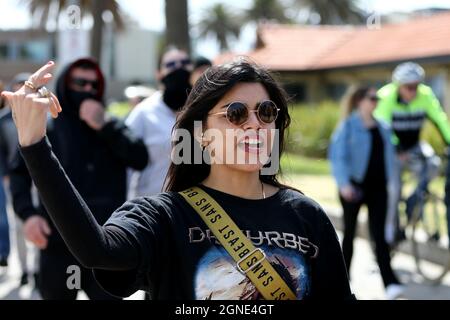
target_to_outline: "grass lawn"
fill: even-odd
[[[279,179],[284,183],[292,186],[300,190],[308,196],[324,206],[340,207],[337,188],[335,181],[331,174],[329,161],[325,159],[314,159],[292,154],[286,154],[281,161],[282,174]],[[443,199],[445,181],[441,176],[432,181],[430,188],[433,192]],[[404,197],[407,197],[415,188],[415,179],[409,174],[405,174],[404,178],[405,184],[403,190]],[[440,212],[441,225],[445,225],[445,211]]]
[[[296,174],[319,175],[330,175],[331,173],[330,165],[328,160],[324,159],[309,158],[289,153],[285,153],[281,160],[281,167],[283,172],[287,174]]]
[[[281,160],[281,166],[282,170],[281,181],[300,190],[308,196],[316,201],[320,204],[326,206],[339,206],[339,203],[337,195],[337,188],[334,180],[331,174],[330,166],[328,160],[324,159],[317,159],[309,158],[292,154],[285,154]]]
[[[333,178],[328,175],[319,175],[297,174],[284,174],[280,180],[284,183],[294,187],[300,190],[307,196],[311,198],[323,206],[336,207],[340,206],[338,196],[337,188]]]

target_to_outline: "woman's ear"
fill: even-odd
[[[194,129],[194,138],[202,147],[206,147],[209,143],[205,140],[205,134],[202,126],[196,126]]]

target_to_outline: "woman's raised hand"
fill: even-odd
[[[14,93],[6,91],[2,92],[2,96],[6,99],[11,108],[14,121],[18,132],[19,144],[22,146],[28,146],[38,142],[46,135],[47,117],[47,112],[50,112],[53,118],[57,117],[58,113],[62,111],[60,104],[56,96],[44,87],[53,77],[52,72],[55,66],[54,62],[50,61],[31,76],[24,86]]]

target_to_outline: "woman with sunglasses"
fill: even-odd
[[[54,96],[45,100],[26,86],[17,93],[3,93],[11,102],[15,114],[22,154],[48,211],[66,242],[80,262],[86,267],[93,268],[98,281],[107,291],[119,296],[127,296],[140,289],[150,292],[153,299],[261,299],[262,295],[249,279],[249,273],[237,265],[194,209],[179,192],[195,186],[204,191],[219,204],[239,228],[263,256],[261,261],[251,265],[251,272],[265,279],[265,286],[275,280],[262,267],[262,261],[268,262],[292,292],[294,299],[352,299],[346,270],[335,231],[320,206],[296,190],[280,183],[275,173],[263,174],[269,155],[274,162],[283,152],[284,134],[290,121],[285,93],[266,70],[244,61],[230,64],[211,67],[196,83],[177,121],[174,134],[181,130],[189,133],[183,153],[184,161],[180,163],[171,162],[166,182],[166,192],[129,201],[115,211],[110,219],[102,226],[97,223],[82,198],[66,176],[45,137],[46,114],[48,110],[56,117],[61,108]],[[51,77],[51,67],[45,66],[33,76],[34,86],[43,86]],[[227,226],[219,231],[237,253],[241,242]],[[285,299],[276,290],[271,293],[273,299]],[[244,162],[236,161],[230,154],[243,155]],[[211,210],[212,219],[219,220],[225,218]],[[200,150],[206,156],[199,160],[194,155]],[[268,133],[278,129],[275,141]],[[280,147],[274,152],[276,143]]]
[[[393,299],[399,296],[403,290],[391,267],[389,248],[384,237],[384,232],[388,201],[388,192],[387,188],[392,186],[392,174],[394,163],[394,148],[390,141],[391,135],[388,127],[374,118],[373,113],[377,105],[378,98],[375,88],[368,87],[350,88],[347,100],[344,104],[344,119],[333,135],[329,151],[333,174],[337,182],[339,190],[339,196],[343,209],[344,227],[343,252],[346,265],[349,272],[353,251],[353,245],[359,209],[364,204],[368,206],[369,227],[371,236],[375,243],[375,252],[388,299]]]

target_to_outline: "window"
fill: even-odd
[[[5,59],[8,57],[8,46],[5,44],[0,44],[0,58]]]
[[[342,98],[345,93],[347,89],[347,84],[341,83],[328,83],[325,88],[327,97],[333,100],[339,101]]]
[[[294,102],[305,102],[306,98],[306,89],[304,84],[302,83],[285,83],[284,88],[287,93],[289,98]]]
[[[30,41],[19,44],[19,59],[24,60],[29,60],[35,62],[42,62],[48,60],[50,56],[50,45],[49,41],[43,40],[33,40],[35,41]]]

